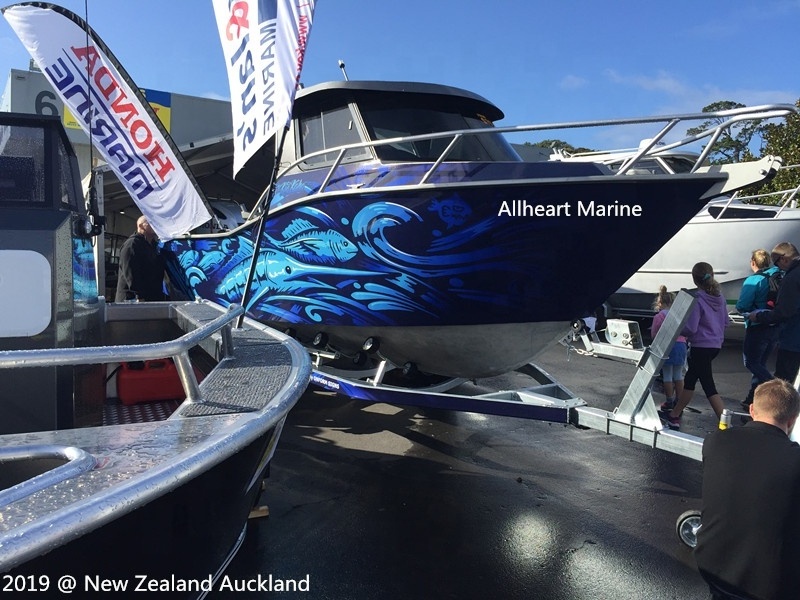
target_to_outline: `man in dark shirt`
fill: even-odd
[[[782,242],[774,247],[771,253],[772,263],[786,273],[779,288],[774,310],[754,311],[749,317],[754,323],[769,324],[780,324],[781,328],[779,334],[775,376],[794,383],[800,367],[800,267],[800,254],[795,246],[788,242]]]
[[[708,583],[714,599],[751,598],[762,600],[780,600],[799,597],[800,590],[800,446],[788,438],[800,412],[800,394],[784,379],[774,379],[757,386],[750,410],[753,420],[744,426],[714,432],[708,435],[703,446],[702,525],[698,533],[695,557],[700,573]]]
[[[133,300],[146,301],[157,301],[166,299],[163,289],[165,268],[163,257],[158,251],[156,245],[158,238],[146,218],[142,216],[137,221],[137,231],[124,242],[120,252],[118,277],[115,301],[120,302]]]

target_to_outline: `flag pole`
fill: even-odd
[[[256,230],[256,234],[253,241],[254,245],[253,254],[241,302],[241,306],[246,310],[238,317],[236,324],[236,328],[241,328],[247,309],[246,305],[250,295],[250,289],[255,273],[258,257],[260,250],[260,241],[263,235],[271,201],[275,193],[277,176],[279,168],[280,158],[282,153],[285,140],[289,130],[289,125],[287,124],[282,133],[276,151],[274,165],[266,198],[263,203],[263,206]]]

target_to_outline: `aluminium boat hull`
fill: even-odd
[[[261,490],[260,485],[262,473],[255,472],[257,468],[263,468],[262,460],[274,434],[274,428],[260,436],[246,447],[211,469],[147,504],[73,540],[67,541],[5,572],[10,576],[50,577],[53,592],[58,577],[67,574],[77,578],[81,590],[92,591],[92,586],[85,581],[114,580],[126,583],[128,592],[145,583],[135,576],[147,576],[147,584],[154,585],[167,581],[197,581],[196,589],[173,589],[173,597],[199,597],[209,582],[214,581],[238,548],[244,535],[244,526]],[[157,532],[157,535],[143,535],[144,532]]]
[[[198,585],[172,589],[171,597],[199,597],[226,565],[238,546],[287,414],[308,385],[311,371],[309,356],[300,344],[275,330],[244,318],[234,330],[231,322],[244,315],[241,307],[230,311],[207,302],[163,302],[107,304],[97,293],[92,236],[97,234],[80,194],[77,160],[59,118],[0,112],[0,174],[0,306],[4,310],[0,325],[0,570],[9,589],[52,598],[74,590],[57,587],[59,581],[84,595],[111,578],[133,592],[139,575],[158,580],[197,580]],[[147,362],[176,364],[168,379],[146,368]],[[128,378],[130,398],[122,398],[122,363],[141,377]]]

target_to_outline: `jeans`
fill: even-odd
[[[768,359],[776,345],[779,331],[778,327],[772,327],[764,324],[749,326],[746,331],[743,346],[743,357],[744,365],[752,374],[751,387],[755,388],[759,384],[772,379],[773,377],[766,365]]]
[[[793,385],[800,366],[800,352],[785,350],[779,347],[776,359],[776,366],[775,377],[784,379]]]

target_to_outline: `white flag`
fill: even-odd
[[[212,0],[215,12],[229,79],[234,141],[234,177],[247,162],[249,158],[277,132],[288,125],[301,70],[316,0]]]
[[[160,238],[166,240],[179,236],[208,221],[211,217],[194,181],[177,149],[125,72],[103,43],[82,19],[65,9],[52,5],[35,5],[17,4],[3,9],[4,16],[37,63],[52,86],[92,140],[96,148],[115,173]]]

